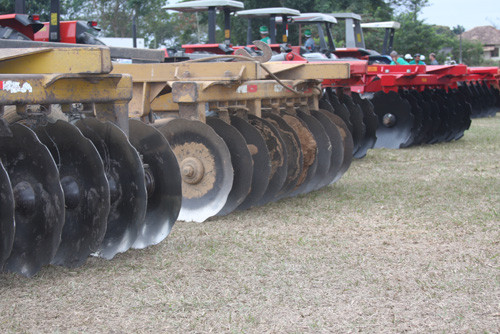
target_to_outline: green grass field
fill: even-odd
[[[131,250],[109,261],[92,257],[85,266],[74,270],[48,266],[31,280],[11,274],[0,274],[0,332],[123,333],[211,332],[246,333],[278,332],[283,333],[342,333],[357,332],[380,333],[498,333],[500,326],[500,116],[493,118],[475,120],[463,138],[455,142],[397,150],[370,150],[365,158],[354,162],[345,176],[336,184],[313,193],[211,220],[203,224],[177,222],[171,235],[159,245],[143,250]]]

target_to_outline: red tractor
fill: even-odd
[[[28,40],[44,42],[57,42],[77,44],[104,44],[88,32],[91,30],[99,31],[96,21],[60,21],[59,11],[60,5],[59,0],[51,0],[51,5],[50,22],[40,22],[40,16],[35,14],[29,15],[25,13],[25,0],[16,0],[15,5],[15,14],[0,15],[0,39],[5,39]]]

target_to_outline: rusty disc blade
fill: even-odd
[[[400,97],[398,93],[392,91],[388,93],[380,92],[376,93],[371,101],[373,104],[378,118],[377,139],[374,148],[392,148],[396,149],[408,142],[411,137],[411,131],[413,123],[413,117],[410,104],[405,100]]]
[[[330,164],[330,167],[327,174],[323,180],[317,184],[317,189],[328,185],[332,183],[336,179],[340,178],[340,173],[344,157],[344,145],[342,137],[339,128],[335,124],[330,118],[330,115],[335,116],[325,110],[320,109],[317,111],[313,110],[311,113],[323,126],[326,132],[329,137],[332,148]]]
[[[16,272],[29,277],[37,273],[43,265],[49,264],[55,255],[61,240],[61,235],[64,223],[64,196],[59,177],[58,169],[47,147],[40,142],[34,132],[21,124],[11,124],[12,137],[4,137],[0,142],[0,158],[3,163],[11,181],[15,202],[15,235],[12,251],[5,265],[4,270],[12,272]]]
[[[233,184],[227,200],[223,208],[218,213],[218,215],[227,215],[233,211],[245,200],[251,189],[252,182],[253,166],[252,156],[248,148],[244,137],[236,128],[220,119],[215,117],[207,117],[207,123],[225,142],[230,152],[234,175],[233,180]]]
[[[131,119],[129,123],[130,134],[129,137],[131,143],[141,156],[143,161],[146,179],[147,199],[147,207],[143,226],[139,231],[138,236],[131,247],[138,249],[157,244],[166,238],[169,234],[180,212],[182,196],[180,170],[175,156],[168,142],[162,134],[152,126],[144,123],[140,121]]]
[[[3,165],[0,160],[0,273],[3,269],[3,267],[12,250],[14,241],[15,225],[14,215],[15,209],[14,196],[9,177]]]
[[[277,128],[268,121],[253,115],[248,115],[249,123],[260,132],[264,139],[268,150],[271,164],[271,171],[268,185],[266,191],[257,203],[257,205],[263,205],[274,200],[286,181],[287,173],[287,156],[286,147]]]
[[[317,145],[317,167],[313,176],[303,190],[302,193],[306,193],[318,189],[320,184],[327,178],[330,167],[332,151],[332,145],[323,125],[313,116],[298,109],[297,114],[307,125],[313,135]]]
[[[281,198],[295,187],[302,171],[303,159],[299,138],[296,132],[277,114],[270,112],[262,112],[263,118],[273,124],[280,132],[280,134],[286,147],[287,155],[287,176],[283,186],[275,198]]]
[[[167,139],[177,159],[180,168],[182,183],[182,203],[178,220],[202,222],[215,215],[224,207],[233,184],[233,169],[231,163],[231,156],[228,148],[223,139],[208,125],[199,121],[183,119],[165,119],[155,122],[155,126]]]
[[[97,251],[105,235],[110,207],[109,192],[109,186],[105,175],[103,163],[97,150],[90,140],[84,137],[82,133],[74,126],[67,122],[60,120],[54,123],[49,123],[45,126],[37,126],[34,130],[41,142],[48,148],[57,164],[65,198],[65,221],[59,247],[56,254],[51,263],[69,267],[76,267],[84,264],[90,254]]]
[[[244,210],[256,205],[264,194],[268,186],[271,169],[270,156],[265,141],[260,132],[244,119],[237,116],[230,116],[231,125],[234,127],[242,134],[245,139],[248,149],[251,154],[253,163],[252,180],[250,191],[243,202],[238,206],[237,210]]]
[[[118,253],[127,251],[132,245],[136,239],[140,230],[144,227],[144,220],[147,204],[147,196],[145,182],[145,174],[140,156],[131,144],[123,131],[115,125],[109,122],[102,122],[93,118],[84,118],[75,123],[85,137],[91,140],[98,151],[104,164],[105,171],[110,191],[110,211],[108,217],[106,233],[96,255],[110,260]]]
[[[340,117],[336,115],[329,113],[322,113],[326,116],[335,124],[339,131],[341,136],[344,150],[343,153],[344,153],[341,166],[339,171],[334,179],[331,183],[333,183],[339,180],[343,174],[347,171],[351,164],[353,157],[353,144],[352,137],[346,125]]]
[[[303,159],[302,171],[295,187],[288,193],[284,196],[295,196],[304,192],[306,188],[315,174],[318,166],[318,145],[312,132],[305,121],[304,121],[298,116],[282,111],[280,115],[287,124],[294,129],[300,139],[300,143]]]

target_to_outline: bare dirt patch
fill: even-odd
[[[336,184],[305,196],[288,199],[200,224],[177,222],[170,237],[159,245],[143,250],[128,251],[109,261],[92,257],[83,268],[73,270],[49,266],[31,280],[8,274],[0,275],[0,332],[71,332],[137,333],[160,332],[232,332],[239,333],[284,332],[288,333],[347,332],[421,333],[438,332],[452,333],[475,332],[498,333],[500,323],[500,115],[493,119],[474,120],[471,128],[460,141],[400,150],[370,150],[364,159],[354,161],[346,175]]]

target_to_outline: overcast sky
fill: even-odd
[[[459,25],[465,26],[466,31],[476,26],[495,25],[500,30],[500,0],[429,0],[430,5],[424,8],[419,18],[425,20],[425,23],[444,25],[452,27]]]

